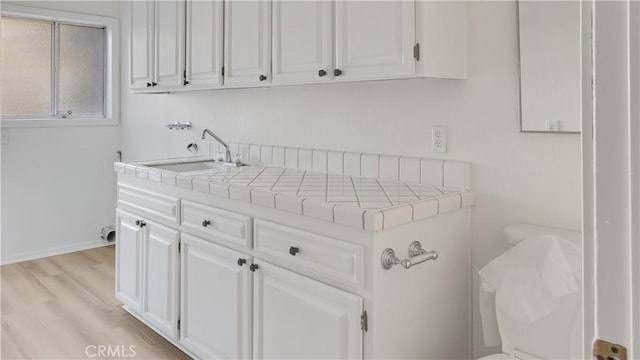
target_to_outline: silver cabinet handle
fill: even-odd
[[[439,254],[435,251],[427,251],[422,248],[420,242],[414,241],[409,245],[408,254],[408,258],[401,259],[397,257],[393,249],[388,248],[383,251],[381,257],[381,264],[384,269],[389,269],[398,264],[402,266],[403,268],[408,269],[415,265],[417,265],[430,260],[436,260]]]

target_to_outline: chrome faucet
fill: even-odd
[[[229,163],[228,164],[232,163],[232,159],[228,144],[219,137],[209,129],[204,129],[202,133],[201,139],[203,140],[205,139],[205,135],[208,134],[212,137],[218,142],[225,147],[226,151],[225,156],[225,163]]]

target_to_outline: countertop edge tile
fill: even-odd
[[[206,193],[210,193],[210,182],[211,182],[208,177],[206,178],[193,178],[192,183],[193,190],[196,191]]]
[[[230,197],[229,189],[229,185],[227,184],[216,182],[210,182],[210,193],[214,195],[222,198],[229,199]]]
[[[164,184],[176,186],[177,185],[176,180],[176,178],[177,174],[168,172],[162,171],[162,176],[161,174],[162,180],[161,182]]]
[[[274,192],[255,188],[251,193],[251,203],[260,206],[271,208],[275,208],[275,197],[276,193]]]
[[[416,221],[431,217],[438,215],[439,211],[439,203],[436,198],[428,199],[413,203],[411,205],[413,209],[413,221]]]
[[[439,204],[439,209],[438,213],[441,214],[452,211],[460,209],[462,201],[462,196],[458,193],[454,193],[441,196],[437,198]]]
[[[409,223],[413,221],[413,208],[410,206],[398,206],[392,208],[382,209],[383,217],[384,218],[383,225],[383,229],[387,229],[393,227],[404,224]]]
[[[364,230],[378,231],[383,229],[384,221],[384,213],[380,210],[366,210],[364,213]]]
[[[302,201],[302,213],[304,216],[308,216],[330,222],[334,222],[334,213],[333,213],[335,205],[322,201],[314,199],[307,198]]]
[[[233,184],[229,186],[229,198],[233,200],[237,200],[249,203],[251,203],[251,195],[252,189],[244,186],[233,185]]]
[[[461,208],[466,208],[475,205],[477,195],[476,192],[472,191],[465,191],[460,193],[462,197],[461,206]]]
[[[276,193],[275,198],[275,208],[279,210],[285,211],[290,213],[302,215],[303,213],[302,207],[302,203],[305,198],[303,198],[282,193]]]
[[[356,205],[350,204],[339,204],[334,206],[334,222],[340,224],[359,228],[364,230],[364,214],[366,210],[362,209]]]

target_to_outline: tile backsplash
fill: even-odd
[[[462,161],[401,156],[367,153],[348,152],[332,150],[239,143],[229,143],[232,154],[240,154],[242,161],[291,168],[348,175],[367,178],[391,180],[412,183],[470,189],[470,163]],[[212,142],[212,152],[223,152],[225,148]]]

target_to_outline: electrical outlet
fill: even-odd
[[[446,153],[447,149],[447,126],[433,126],[432,128],[431,147],[431,151],[434,153]]]

